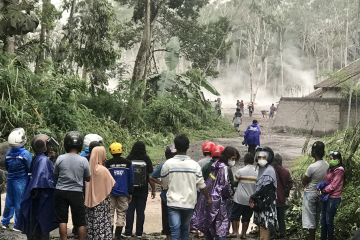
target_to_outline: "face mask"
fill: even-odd
[[[235,162],[236,163],[234,160],[230,160],[229,162],[228,160],[228,165],[231,167],[235,166]]]
[[[261,159],[262,160],[258,160],[258,164],[261,168],[262,167],[266,166],[267,162],[268,164],[267,160]]]
[[[333,167],[337,166],[339,164],[339,160],[335,159],[333,159],[329,161],[329,164],[330,168]]]

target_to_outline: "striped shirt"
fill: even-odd
[[[166,161],[163,166],[161,170],[161,180],[163,189],[168,189],[167,194],[167,205],[170,207],[188,209],[194,209],[196,203],[197,197],[197,188],[202,189],[206,187],[202,174],[200,165],[189,157],[185,155],[176,155],[176,156]]]
[[[240,169],[235,173],[235,177],[238,182],[239,180],[239,183],[236,189],[236,191],[234,195],[234,202],[235,202],[242,205],[249,205],[249,200],[250,196],[254,194],[255,190],[255,186],[257,178],[258,172],[255,166],[253,165],[246,165],[246,166]]]

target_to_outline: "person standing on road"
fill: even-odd
[[[26,137],[24,128],[17,128],[12,130],[8,137],[8,143],[11,147],[9,151],[7,152],[5,160],[5,168],[8,173],[7,177],[6,194],[5,206],[1,222],[2,224],[2,228],[6,229],[9,228],[10,221],[15,213],[14,221],[14,225],[13,230],[18,231],[18,222],[20,211],[20,206],[22,198],[24,192],[29,179],[28,173],[30,172],[30,168],[32,160],[32,156],[30,152],[24,148],[26,141]]]
[[[168,240],[172,239],[171,238],[171,234],[170,230],[168,212],[167,201],[166,197],[167,191],[166,189],[162,188],[160,196],[161,200],[162,220],[162,234],[166,236]],[[161,185],[161,171],[163,164],[163,163],[158,166],[157,167],[151,175],[150,177],[150,181],[152,181],[157,184]],[[176,150],[174,146],[167,146],[165,150],[165,156],[166,160],[173,158],[176,154]]]
[[[292,189],[293,185],[293,181],[290,174],[289,170],[283,167],[282,164],[282,157],[281,155],[277,153],[274,157],[273,166],[275,170],[276,174],[277,182],[277,192],[276,207],[277,211],[278,233],[278,237],[281,238],[285,238],[286,236],[286,223],[285,225],[286,211],[287,207],[286,201],[290,194],[290,190]]]
[[[113,158],[105,162],[105,165],[109,170],[116,182],[111,192],[110,199],[111,204],[111,208],[112,234],[114,225],[116,225],[115,230],[115,240],[121,239],[121,235],[124,225],[125,227],[126,213],[128,208],[129,202],[131,202],[133,191],[133,167],[131,161],[128,160],[122,157],[123,150],[122,143],[115,142],[110,145],[109,149],[111,154],[112,154]],[[114,223],[114,217],[116,211],[116,220]]]
[[[151,186],[151,192],[152,198],[155,198],[155,187],[154,183],[149,181],[149,176],[153,171],[153,166],[151,160],[147,154],[145,144],[141,141],[135,142],[127,159],[131,161],[134,171],[134,187],[133,191],[132,200],[129,204],[126,216],[126,223],[124,236],[129,238],[132,234],[135,210],[136,212],[136,237],[141,238],[143,231],[143,227],[145,219],[145,211],[148,195],[148,184],[152,185]]]
[[[79,132],[75,131],[71,131],[66,134],[64,138],[64,146],[66,153],[59,156],[55,162],[54,173],[54,177],[56,184],[54,196],[54,202],[56,218],[59,224],[59,232],[61,240],[67,240],[68,209],[70,207],[72,215],[72,221],[75,226],[78,226],[79,239],[82,240],[86,239],[86,224],[84,200],[84,196],[83,192],[84,186],[84,181],[90,181],[90,173],[89,162],[85,157],[81,157],[79,154],[82,148],[83,142],[83,138]]]
[[[249,113],[249,117],[252,117],[252,115],[254,111],[254,104],[255,103],[251,102],[250,103],[248,106]]]
[[[235,192],[234,197],[234,205],[233,205],[230,219],[232,222],[232,227],[233,231],[232,236],[235,237],[239,237],[242,239],[246,239],[246,234],[253,212],[249,205],[249,200],[251,195],[255,194],[255,185],[258,173],[257,169],[254,165],[254,156],[250,153],[246,153],[244,157],[244,162],[245,166],[237,171],[235,174],[235,179],[239,182]],[[239,235],[239,229],[240,217],[242,224],[240,237]]]
[[[253,120],[252,124],[249,126],[247,128],[244,134],[244,139],[243,144],[246,146],[248,146],[248,152],[253,154],[254,156],[255,154],[255,150],[257,146],[260,146],[260,140],[261,130],[257,120]]]
[[[109,197],[115,183],[114,179],[107,168],[103,166],[105,162],[106,158],[106,152],[105,147],[101,146],[97,146],[91,151],[90,160],[90,171],[91,177],[90,181],[86,183],[85,194],[86,217],[87,223],[88,235],[88,239],[108,240],[112,240],[111,223],[110,197]]]
[[[233,194],[233,191],[231,181],[232,172],[230,171],[230,167],[235,165],[235,161],[237,160],[237,150],[232,147],[226,147],[217,161],[212,164],[210,176],[206,182],[207,189],[211,189],[210,197],[211,195],[212,205],[207,206],[205,196],[203,195],[199,197],[199,206],[203,206],[198,215],[199,230],[203,232],[207,240],[217,239],[222,240],[226,239],[230,224],[228,206],[228,202]]]
[[[174,143],[177,153],[174,157],[166,161],[162,167],[161,171],[162,187],[168,190],[167,195],[167,203],[169,215],[169,221],[172,240],[189,240],[189,234],[190,222],[197,199],[197,188],[206,196],[208,203],[211,203],[211,199],[207,190],[206,187],[199,164],[186,155],[190,143],[188,138],[184,135],[179,135],[174,138]]]
[[[21,231],[26,234],[28,240],[46,240],[50,239],[50,232],[57,228],[53,198],[55,187],[55,183],[53,175],[54,169],[54,163],[48,158],[48,153],[58,147],[58,143],[52,138],[44,134],[38,134],[32,139],[31,146],[35,154],[34,158],[31,165],[31,177],[22,198],[21,207],[18,224]]]
[[[270,240],[270,233],[276,229],[277,220],[276,207],[276,193],[277,183],[275,170],[271,164],[273,160],[274,156],[273,150],[268,147],[258,147],[256,150],[255,160],[259,168],[255,192],[250,198],[249,203],[250,207],[254,210],[254,223],[259,226],[260,230],[260,240]]]
[[[343,189],[344,181],[344,177],[345,171],[343,166],[341,153],[338,151],[331,151],[330,154],[329,169],[325,177],[325,181],[327,185],[320,191],[324,194],[328,194],[329,196],[327,200],[323,202],[321,216],[321,240],[334,240],[334,219],[339,205],[341,201],[341,196]]]
[[[307,169],[302,179],[302,183],[305,188],[304,193],[302,207],[302,225],[304,229],[307,229],[309,234],[307,238],[309,240],[315,240],[316,228],[318,224],[321,209],[321,205],[318,194],[316,186],[319,182],[323,180],[326,174],[329,167],[329,164],[325,161],[323,159],[325,152],[325,147],[324,143],[320,141],[316,141],[312,146],[311,151],[311,156],[314,158],[315,162],[310,165]]]

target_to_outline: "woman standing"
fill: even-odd
[[[206,204],[206,200],[204,195],[201,195],[199,201],[199,209],[197,219],[199,230],[205,234],[207,240],[217,239],[218,240],[226,239],[230,223],[229,217],[228,202],[233,194],[230,177],[231,172],[230,167],[235,165],[235,162],[237,158],[237,152],[235,148],[231,147],[226,147],[222,153],[219,160],[212,164],[211,172],[206,182],[207,187],[211,195],[212,202],[211,206]]]
[[[136,236],[140,239],[143,233],[143,227],[145,219],[145,211],[148,194],[148,184],[150,184],[152,189],[152,198],[155,198],[155,184],[149,181],[149,176],[153,171],[153,166],[151,161],[149,157],[146,152],[145,144],[141,141],[137,141],[133,146],[129,155],[127,158],[128,160],[132,161],[132,165],[134,169],[134,187],[133,192],[132,199],[129,205],[126,216],[126,224],[125,231],[124,235],[127,237],[132,235],[133,226],[134,220],[134,214],[136,210]]]
[[[343,190],[344,180],[344,173],[345,171],[342,165],[342,157],[340,152],[336,151],[331,151],[330,154],[329,169],[325,178],[326,186],[322,191],[323,194],[328,194],[329,196],[327,200],[323,202],[321,216],[321,240],[330,240],[334,239],[334,218],[336,214],[339,205],[341,201],[341,195]]]
[[[114,185],[115,181],[108,170],[108,169],[103,166],[106,158],[106,149],[102,146],[98,146],[93,149],[91,153],[90,160],[90,169],[91,177],[90,181],[86,183],[85,194],[86,217],[87,221],[88,235],[88,239],[95,240],[97,239],[102,240],[112,240],[111,224],[110,201],[109,196]]]
[[[255,187],[255,193],[250,197],[249,206],[254,209],[254,223],[259,226],[260,230],[260,240],[270,240],[270,232],[276,230],[276,221],[277,217],[276,212],[276,192],[277,184],[276,173],[274,169],[271,165],[274,157],[274,154],[272,149],[268,147],[260,147],[256,149],[255,160],[259,168],[258,175]]]

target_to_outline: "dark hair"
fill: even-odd
[[[97,141],[92,141],[91,143],[90,141],[89,148],[89,155],[90,155],[93,149],[94,148],[98,146],[102,146],[101,142]]]
[[[283,160],[281,155],[278,153],[277,152],[274,156],[273,165],[276,166],[282,166],[282,160]]]
[[[316,157],[322,159],[324,157],[325,153],[325,145],[324,143],[320,141],[316,141],[312,146],[311,153],[312,157]]]
[[[254,164],[254,155],[251,153],[246,153],[244,157],[244,161],[245,165],[248,164]]]
[[[190,142],[188,138],[185,134],[181,134],[177,136],[176,136],[174,140],[174,144],[177,151],[178,152],[186,152],[188,150]]]
[[[173,146],[168,146],[165,148],[165,152],[164,155],[165,153],[165,158],[168,159],[173,158],[176,154],[177,153],[173,150],[175,150]]]
[[[227,164],[229,159],[234,156],[237,157],[237,149],[233,147],[229,146],[225,148],[220,157],[219,161],[224,162],[226,164]]]
[[[135,142],[127,158],[129,160],[143,160],[147,158],[148,158],[146,151],[146,148],[144,142],[140,141],[136,141],[138,142]]]
[[[235,147],[236,153],[236,161],[239,161],[241,157],[240,153]]]
[[[258,122],[255,118],[252,122],[253,124],[257,124]]]

